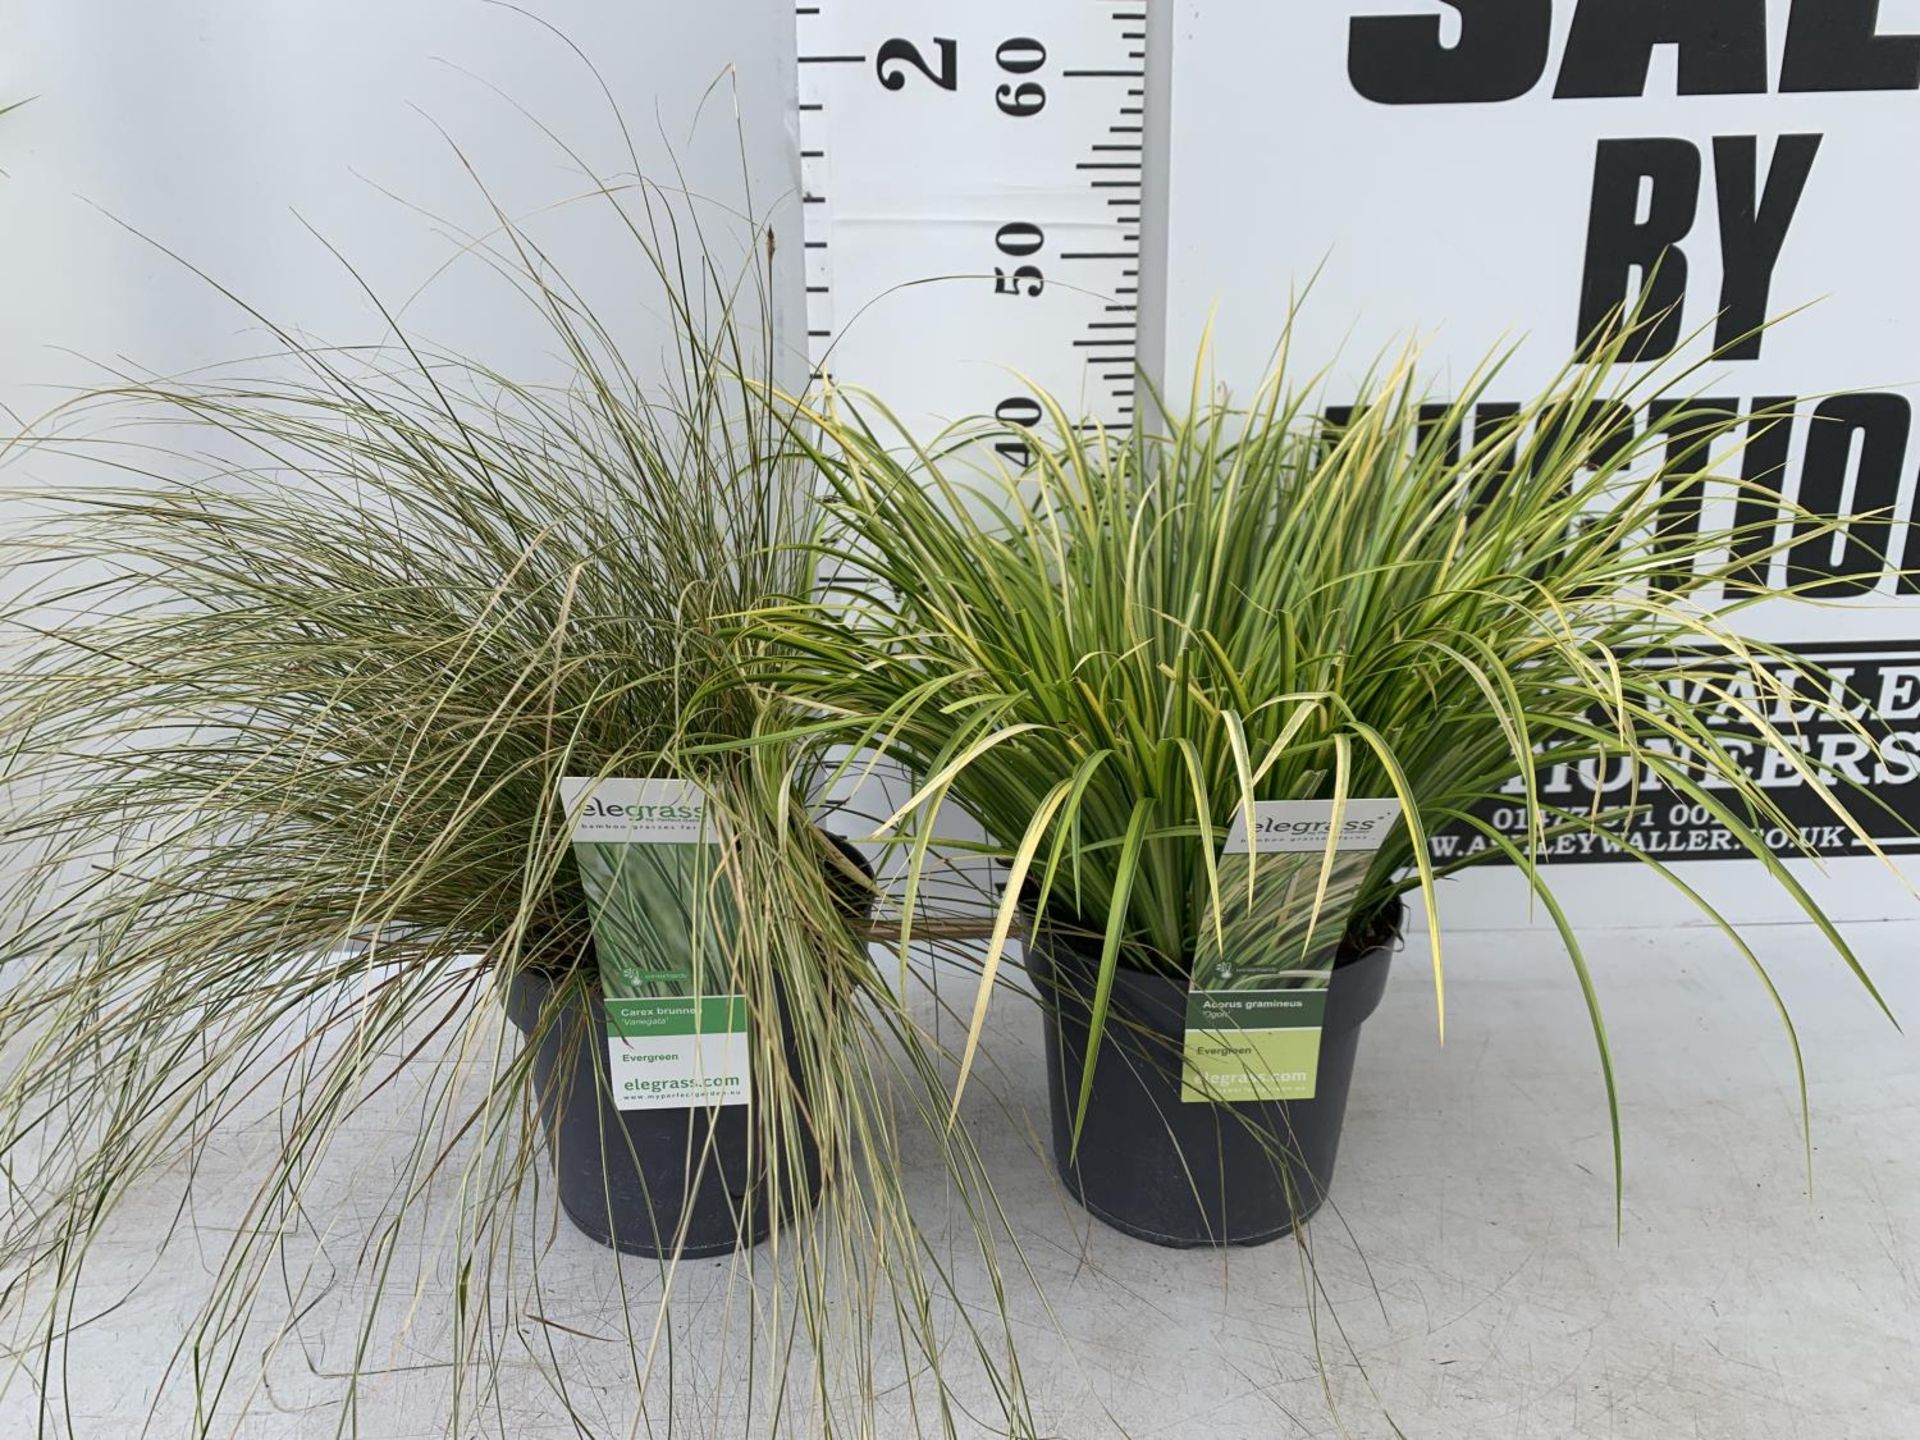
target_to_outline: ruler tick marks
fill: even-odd
[[[1098,0],[1091,6],[1052,7],[1044,38],[1044,70],[1014,72],[1023,88],[1016,111],[995,107],[996,55],[1027,29],[1011,5],[1000,18],[908,0],[810,0],[795,7],[804,244],[809,253],[804,280],[810,360],[816,377],[854,385],[884,383],[903,425],[916,437],[963,415],[1042,416],[1036,402],[1006,372],[1017,371],[1060,399],[1085,431],[1131,427],[1138,367],[1135,293],[1138,288],[1148,5],[1136,0]],[[870,66],[883,38],[897,35],[916,45],[924,75],[875,76]],[[955,91],[962,106],[938,107],[939,91]],[[1076,82],[1120,79],[1119,87]],[[1027,120],[1044,107],[1045,125]]]

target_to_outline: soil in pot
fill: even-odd
[[[770,1183],[768,1159],[754,1141],[752,1104],[651,1110],[621,1110],[615,1105],[606,1043],[607,1017],[598,986],[578,986],[541,1031],[542,1014],[555,1004],[556,976],[527,968],[512,975],[504,996],[508,1016],[536,1048],[532,1063],[534,1092],[553,1163],[562,1208],[582,1233],[624,1252],[652,1257],[700,1258],[726,1254],[767,1238],[777,1218],[809,1210],[820,1189],[818,1151],[810,1135],[802,1135],[798,1168],[783,1155],[778,1193]],[[864,920],[872,905],[871,869],[858,851],[835,836],[826,837],[869,882],[862,886],[836,866],[829,869],[829,883],[850,921]],[[794,1036],[783,1002],[781,1020],[790,1072],[802,1074]]]
[[[1225,1104],[1182,1102],[1180,1091],[1188,982],[1182,978],[1123,968],[1116,970],[1105,1031],[1076,1153],[1071,1130],[1082,1082],[1100,943],[1080,930],[1038,923],[1027,946],[1028,966],[1042,999],[1055,1162],[1069,1189],[1095,1217],[1129,1235],[1176,1248],[1262,1244],[1289,1233],[1320,1208],[1331,1184],[1362,1022],[1377,1008],[1405,915],[1398,907],[1365,937],[1348,937],[1331,977],[1313,1100]]]

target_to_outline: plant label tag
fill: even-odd
[[[1332,801],[1257,801],[1250,822],[1244,808],[1237,810],[1219,861],[1220,905],[1201,936],[1188,995],[1182,1071],[1182,1101],[1197,1103],[1308,1100],[1316,1093],[1319,1050],[1332,968],[1356,900],[1377,853],[1399,820],[1400,804],[1393,799],[1349,799],[1339,812]]]
[[[731,895],[719,873],[720,837],[709,818],[706,796],[693,782],[658,778],[564,777],[558,786],[588,907],[606,1012],[606,1037],[612,1098],[621,1111],[746,1104],[751,1098],[747,1001],[728,980],[726,961],[738,923]]]
[[[1332,801],[1256,801],[1251,829],[1244,807],[1236,807],[1222,855],[1268,854],[1323,855],[1331,831],[1334,805]],[[1346,800],[1341,819],[1338,852],[1369,853],[1378,849],[1399,819],[1401,807],[1397,799],[1353,799]]]

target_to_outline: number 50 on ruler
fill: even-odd
[[[1088,421],[1126,428],[1134,414],[1145,56],[1145,4],[1052,0],[941,5],[880,0],[821,0],[796,7],[809,353],[816,371],[843,385],[882,387],[903,420],[923,437],[965,416],[987,414],[1017,425],[1036,425],[1042,413],[1016,376],[1027,376]],[[1010,437],[997,448],[1022,464],[1026,448]]]

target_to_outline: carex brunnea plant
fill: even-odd
[[[516,974],[539,972],[551,997],[531,1024],[536,1041],[596,985],[587,908],[556,786],[563,776],[694,779],[728,839],[714,882],[743,922],[726,957],[729,986],[749,999],[752,1148],[777,1182],[740,1203],[782,1207],[768,1245],[735,1256],[725,1354],[758,1409],[866,1434],[891,1349],[932,1424],[951,1407],[940,1369],[950,1343],[985,1363],[1015,1431],[1024,1402],[1012,1356],[965,1307],[938,1304],[942,1275],[907,1208],[897,1150],[900,1126],[927,1122],[989,1265],[996,1219],[945,1110],[930,1043],[873,966],[845,899],[860,877],[822,839],[804,805],[811,759],[782,700],[740,679],[756,643],[735,618],[803,588],[816,475],[768,394],[779,356],[765,318],[770,248],[756,231],[738,273],[722,271],[685,204],[637,181],[596,190],[667,320],[673,351],[663,379],[644,378],[523,227],[496,209],[470,249],[547,322],[568,378],[535,386],[394,331],[372,352],[323,349],[275,329],[282,354],[222,378],[118,383],[14,446],[15,474],[43,459],[92,470],[83,487],[20,497],[37,515],[5,544],[14,577],[0,736],[10,795],[0,977],[0,1166],[6,1295],[23,1370],[51,1369],[93,1300],[87,1264],[129,1197],[192,1178],[232,1124],[268,1125],[276,1138],[227,1188],[207,1285],[174,1361],[204,1431],[261,1403],[261,1366],[296,1335],[317,1272],[345,1275],[362,1304],[344,1360],[343,1434],[362,1422],[364,1381],[404,1339],[449,1363],[449,1432],[513,1431],[494,1401],[508,1336],[519,1334],[570,1416],[568,1345],[620,1341],[641,1417],[656,1423],[706,1402],[671,1376],[681,1265],[617,1256],[614,1312],[570,1325],[541,1268],[560,1235],[530,1055],[502,1020],[499,998]],[[325,1234],[370,1116],[393,1104],[418,1127],[378,1185],[363,1247],[325,1260]],[[819,1200],[779,1182],[817,1166]]]
[[[1771,753],[1871,851],[1855,786],[1772,717],[1794,711],[1877,742],[1848,710],[1844,690],[1805,659],[1737,633],[1735,617],[1757,602],[1799,592],[1788,547],[1827,542],[1838,525],[1743,484],[1724,463],[1769,416],[1734,417],[1683,403],[1693,369],[1621,367],[1632,327],[1620,327],[1537,395],[1459,441],[1505,358],[1491,355],[1450,402],[1437,404],[1416,378],[1417,349],[1385,358],[1355,392],[1329,396],[1324,377],[1296,378],[1285,354],[1259,389],[1235,403],[1197,378],[1185,408],[1129,433],[1084,424],[1047,394],[1024,467],[1002,465],[974,427],[915,444],[873,396],[831,393],[811,408],[806,438],[830,483],[822,558],[827,598],[769,611],[775,686],[906,765],[918,780],[892,821],[922,857],[944,806],[957,806],[983,827],[1006,875],[964,1054],[971,1061],[1009,937],[1027,917],[1088,933],[1099,965],[1089,1004],[1095,1059],[1117,967],[1184,978],[1207,931],[1226,923],[1217,855],[1229,825],[1259,800],[1397,799],[1403,818],[1358,887],[1351,934],[1363,937],[1404,898],[1428,916],[1427,961],[1444,1034],[1443,950],[1434,890],[1444,876],[1489,860],[1513,864],[1557,927],[1591,1016],[1620,1158],[1612,1059],[1583,944],[1555,898],[1550,845],[1563,834],[1594,835],[1675,886],[1733,941],[1774,1000],[1800,1063],[1787,1011],[1736,923],[1636,839],[1636,818],[1653,801],[1700,806],[1808,916],[1862,985],[1873,983],[1767,834],[1800,834],[1757,775]],[[1534,778],[1558,765],[1634,777],[1603,806],[1567,808]],[[1524,810],[1523,831],[1491,824],[1492,807]],[[1444,863],[1429,843],[1442,830],[1464,837]]]

